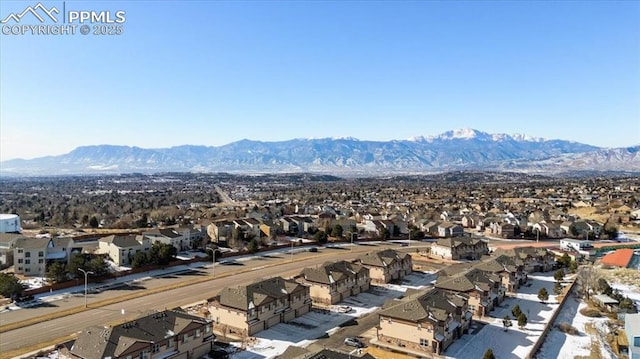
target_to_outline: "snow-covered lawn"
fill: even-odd
[[[332,311],[313,311],[295,319],[289,323],[281,323],[255,335],[255,339],[247,346],[246,350],[237,352],[230,357],[235,359],[272,358],[284,352],[288,346],[306,347],[321,337],[333,333],[338,330],[340,325],[353,319],[358,318],[378,310],[388,298],[398,298],[409,288],[423,288],[436,278],[434,274],[426,272],[415,272],[404,278],[402,285],[390,284],[382,286],[372,286],[371,290],[346,299],[333,307]],[[343,306],[349,306],[352,310],[347,313],[341,313],[337,310]],[[240,342],[234,345],[241,346]]]
[[[570,335],[562,332],[555,327],[551,330],[536,358],[543,359],[562,358],[571,359],[579,355],[589,355],[591,352],[591,346],[592,340],[600,340],[601,353],[603,358],[614,358],[610,351],[602,345],[602,338],[593,338],[590,334],[586,332],[586,325],[590,323],[603,332],[608,318],[592,318],[581,315],[580,310],[588,306],[576,296],[571,296],[566,302],[556,320],[554,324],[556,326],[562,323],[569,323],[579,331],[579,335]],[[640,288],[618,283],[610,283],[612,288],[620,290],[622,294],[633,300],[640,306]]]
[[[580,309],[588,306],[577,297],[572,296],[565,303],[554,324],[556,326],[562,323],[569,323],[579,331],[579,335],[572,335],[562,332],[556,327],[552,328],[536,357],[539,359],[572,359],[576,356],[581,355],[588,356],[591,352],[592,337],[586,331],[586,323],[593,323],[597,327],[601,327],[606,322],[608,318],[590,318],[580,314]],[[603,358],[611,358],[606,351],[602,351]]]
[[[545,287],[549,293],[553,292],[553,272],[529,275],[529,281],[519,289],[518,293],[513,297],[508,297],[484,319],[487,324],[479,323],[474,324],[477,331],[472,328],[469,334],[463,336],[454,342],[444,353],[449,358],[481,358],[489,347],[497,358],[523,358],[528,355],[541,334],[545,325],[558,305],[555,295],[551,295],[547,303],[541,303],[537,297],[540,288]],[[511,309],[517,304],[528,319],[528,323],[524,329],[518,329],[517,320],[512,319],[513,326],[505,333],[502,322],[505,315],[512,317]]]

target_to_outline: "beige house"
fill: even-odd
[[[145,236],[150,239],[152,243],[159,242],[165,244],[171,245],[176,248],[178,252],[184,251],[192,249],[192,241],[190,238],[190,232],[181,232],[175,229],[171,228],[162,228],[160,229],[154,229],[150,231],[146,231],[142,233]]]
[[[112,235],[98,239],[98,253],[108,255],[114,263],[123,266],[130,265],[134,255],[141,251],[149,251],[152,246],[151,239],[143,235]]]
[[[412,259],[410,255],[405,253],[399,253],[391,249],[387,249],[380,251],[367,253],[358,257],[355,262],[360,264],[368,268],[370,277],[373,283],[388,283],[393,280],[401,279],[412,272]]]
[[[225,243],[232,237],[232,233],[235,226],[233,222],[228,220],[219,220],[212,223],[207,226],[207,234],[212,242],[218,244]]]
[[[404,347],[413,351],[440,354],[455,340],[468,331],[472,318],[472,313],[468,310],[467,299],[463,296],[436,289],[406,293],[405,298],[398,300],[379,312],[379,322],[377,334],[377,338],[380,342],[384,342],[396,347]]]
[[[442,238],[431,244],[431,249],[430,251],[431,255],[440,258],[453,260],[466,259],[479,259],[484,255],[489,253],[487,242],[480,239],[472,238],[459,237],[457,238]]]
[[[15,241],[13,250],[14,266],[14,271],[16,274],[20,274],[28,276],[44,276],[46,269],[46,252],[50,239],[46,238],[21,237]]]
[[[292,280],[275,277],[244,286],[223,289],[219,294],[209,301],[209,310],[210,316],[214,323],[214,330],[222,335],[241,338],[254,335],[277,324],[290,321],[310,311],[312,304],[309,288]]]
[[[527,281],[527,275],[522,264],[518,264],[513,258],[502,255],[479,263],[474,266],[476,268],[488,272],[496,274],[501,277],[501,284],[508,292],[516,292],[519,287]]]
[[[516,264],[523,266],[524,271],[528,273],[537,272],[545,272],[554,269],[556,264],[555,255],[545,248],[527,247],[515,247],[517,248],[505,249],[498,248],[494,254],[497,256],[504,255],[512,258]]]
[[[467,298],[469,310],[476,315],[480,317],[487,315],[492,310],[504,299],[506,289],[502,284],[502,278],[498,275],[475,268],[468,270],[462,270],[460,273],[452,275],[440,274],[436,282],[435,287],[455,294],[459,294]]]
[[[14,273],[29,276],[45,276],[46,272],[47,264],[56,261],[67,263],[70,257],[70,253],[72,250],[73,240],[67,237],[53,238],[44,238],[20,237],[15,240],[13,247],[14,269]]]
[[[64,347],[59,352],[61,358],[76,359],[82,358],[87,359],[100,358],[123,359],[146,358],[181,359],[200,358],[207,354],[213,347],[215,337],[212,332],[211,324],[206,319],[178,311],[165,310],[161,312],[156,312],[113,327],[106,327],[94,326],[81,331],[69,349]]]
[[[331,305],[339,302],[350,296],[355,295],[368,290],[370,284],[369,269],[361,265],[345,261],[340,261],[333,263],[326,263],[316,268],[305,268],[296,280],[303,284],[309,286],[310,296],[314,304],[325,305]]]

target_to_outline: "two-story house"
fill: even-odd
[[[514,248],[508,249],[499,248],[493,253],[497,256],[504,255],[513,258],[516,264],[522,264],[525,272],[529,273],[538,272],[545,272],[554,269],[556,264],[555,255],[545,248],[525,247],[518,247]]]
[[[148,231],[143,232],[142,234],[151,240],[152,243],[159,242],[165,244],[172,245],[179,252],[188,250],[192,248],[191,241],[189,238],[188,234],[178,232],[175,228],[163,228],[161,229],[155,229]]]
[[[479,259],[484,255],[489,253],[487,242],[480,239],[474,238],[459,237],[457,238],[442,238],[431,244],[431,248],[430,252],[433,256],[441,258],[453,260],[466,259],[472,260],[475,259]]]
[[[402,346],[413,351],[440,354],[456,339],[468,331],[472,318],[472,313],[468,310],[467,299],[463,296],[437,289],[428,289],[430,290],[406,293],[405,298],[387,304],[379,313],[379,322],[377,334],[377,339],[381,342],[385,342],[394,346]]]
[[[274,277],[244,286],[225,288],[208,302],[210,316],[214,323],[214,330],[222,335],[242,338],[254,335],[277,324],[290,321],[310,311],[312,304],[309,288],[293,280],[284,279],[280,277]]]
[[[449,237],[458,237],[464,235],[464,231],[461,225],[446,221],[439,224],[437,228],[438,236],[442,238]]]
[[[369,289],[370,282],[369,269],[362,265],[344,261],[328,262],[316,268],[305,268],[297,278],[300,283],[309,286],[310,294],[314,304],[323,305],[331,305],[339,302],[350,296],[356,295]]]
[[[412,272],[413,268],[412,259],[409,254],[396,252],[395,250],[389,249],[380,251],[367,253],[358,257],[355,262],[360,264],[368,268],[370,277],[373,283],[388,283],[393,280],[401,279]]]
[[[122,266],[126,266],[130,265],[134,255],[139,252],[143,251],[148,252],[152,246],[152,242],[151,239],[143,235],[112,235],[100,238],[98,241],[98,249],[96,253],[108,255],[115,264]]]
[[[213,222],[207,226],[207,233],[210,238],[211,242],[219,245],[222,244],[226,244],[232,236],[233,230],[235,226],[233,222],[229,220],[219,220]]]
[[[179,311],[166,310],[159,312],[154,312],[116,326],[108,327],[94,326],[81,331],[69,349],[64,348],[58,353],[62,359],[84,359],[103,358],[122,359],[145,358],[181,359],[200,358],[206,355],[212,349],[215,337],[212,332],[211,324],[206,319]]]
[[[13,247],[14,271],[16,274],[20,274],[28,276],[45,276],[48,263],[55,261],[67,263],[70,257],[70,252],[74,241],[68,237],[46,238],[20,237],[15,240]]]
[[[462,270],[461,273],[448,276],[444,275],[439,275],[435,285],[436,288],[447,291],[451,293],[462,295],[467,298],[469,309],[471,312],[480,317],[484,316],[492,310],[503,300],[506,291],[501,279],[498,275],[478,269],[474,268],[468,270]]]
[[[501,255],[481,262],[473,266],[478,269],[496,274],[501,277],[502,286],[509,292],[516,292],[519,287],[527,281],[527,275],[522,264],[518,264],[513,258],[507,256]]]

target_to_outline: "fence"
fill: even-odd
[[[537,341],[534,343],[533,347],[530,352],[526,357],[526,359],[532,359],[534,358],[544,342],[549,332],[553,327],[555,321],[567,299],[570,297],[576,282],[576,279],[574,279],[569,286],[565,291],[565,294],[562,299],[558,306],[550,318]]]

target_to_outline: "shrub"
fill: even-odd
[[[577,328],[573,327],[570,323],[564,322],[557,325],[558,330],[559,330],[564,333],[566,333],[572,335],[579,335],[580,333]]]
[[[602,316],[601,312],[598,309],[590,307],[588,307],[580,310],[580,313],[585,316],[588,317],[593,318],[597,318]]]

